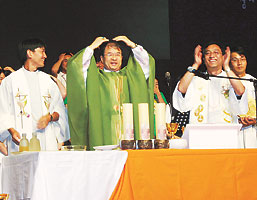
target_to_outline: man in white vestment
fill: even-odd
[[[6,142],[8,149],[8,153],[20,150],[19,149],[19,144],[22,133],[26,133],[29,140],[32,138],[32,132],[36,132],[39,139],[40,140],[41,150],[58,150],[58,143],[60,144],[69,139],[69,130],[66,112],[59,89],[49,75],[38,70],[38,68],[44,67],[44,63],[47,56],[45,50],[45,46],[44,42],[38,39],[30,39],[22,41],[19,45],[19,51],[22,62],[24,64],[21,68],[4,79],[0,89],[0,117],[1,121],[0,140]]]
[[[182,112],[190,111],[190,116],[189,123],[193,124],[208,123],[217,123],[221,124],[230,123],[237,123],[233,118],[239,113],[246,113],[248,105],[247,102],[247,97],[245,94],[245,89],[243,85],[239,80],[222,78],[210,77],[208,81],[195,75],[195,74],[188,71],[181,79],[174,90],[173,97],[173,102],[174,108]],[[228,46],[223,57],[222,51],[219,45],[213,43],[204,48],[204,63],[207,69],[207,73],[211,75],[222,76],[236,77],[233,71],[229,69],[230,51]],[[202,63],[202,48],[199,44],[195,49],[194,56],[194,63],[191,67],[197,71]]]
[[[253,83],[253,82],[245,80],[240,81],[242,82],[246,89],[248,98],[248,108],[249,106],[248,112],[244,115],[240,115],[239,122],[244,125],[243,126],[242,130],[244,139],[244,144],[246,148],[257,148],[256,128],[256,108],[255,93],[255,89]],[[237,76],[241,78],[248,79],[254,79],[256,78],[248,74],[246,74],[247,61],[246,54],[243,48],[241,47],[236,47],[231,50],[231,52],[230,67]]]

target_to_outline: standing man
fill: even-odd
[[[26,133],[29,140],[32,136],[32,132],[37,132],[41,147],[42,150],[57,150],[58,146],[56,142],[61,143],[69,139],[69,132],[66,113],[62,98],[58,88],[55,83],[51,80],[50,75],[40,71],[37,69],[44,67],[44,63],[47,56],[45,50],[45,43],[39,39],[28,39],[23,41],[19,45],[19,53],[23,66],[18,70],[7,77],[3,80],[0,91],[0,107],[1,131],[1,139],[6,141],[8,148],[8,152],[17,151],[19,150],[19,143],[22,133]]]
[[[204,123],[238,123],[234,120],[234,116],[241,112],[242,113],[247,112],[247,99],[244,94],[245,93],[245,89],[243,85],[239,80],[210,77],[210,80],[206,80],[196,76],[190,72],[186,72],[177,85],[173,94],[173,99],[174,107],[181,112],[190,111],[190,116],[189,123],[195,124]],[[230,50],[227,46],[225,55],[223,57],[222,51],[219,45],[213,43],[204,48],[203,52],[204,56],[203,60],[209,74],[219,76],[237,77],[229,67],[230,55]],[[193,68],[197,70],[202,63],[202,48],[199,44],[195,49]]]
[[[242,130],[245,141],[245,147],[248,148],[257,148],[256,128],[256,108],[255,93],[255,89],[252,82],[244,80],[242,80],[242,82],[245,87],[247,91],[248,101],[248,108],[249,106],[248,112],[244,115],[240,115],[239,122],[244,125],[243,126]],[[248,74],[246,74],[247,62],[246,54],[243,48],[241,47],[236,47],[231,50],[230,68],[232,69],[232,70],[238,77],[248,79],[254,79],[256,78]]]
[[[55,79],[56,82],[59,88],[61,93],[64,100],[64,104],[67,105],[67,100],[66,96],[67,96],[66,88],[67,72],[67,66],[68,60],[74,55],[71,53],[64,53],[60,54],[58,61],[53,65],[51,69],[52,75],[58,79],[58,80]]]
[[[122,103],[133,103],[133,112],[135,139],[139,139],[138,103],[149,103],[150,125],[150,131],[152,139],[153,137],[153,92],[155,72],[154,65],[154,59],[140,46],[131,41],[125,36],[117,36],[111,41],[104,37],[99,37],[89,46],[79,52],[70,59],[68,65],[68,76],[67,83],[69,123],[71,130],[71,143],[87,145],[90,150],[94,146],[103,145],[118,144],[121,138],[122,122]],[[127,66],[122,69],[122,61],[123,57],[121,48],[118,42],[124,42],[128,47],[132,49],[132,53],[129,58]],[[93,54],[94,50],[101,46],[101,60],[104,65],[104,69],[99,69],[96,64]]]
[[[67,70],[67,66],[68,60],[74,55],[71,53],[63,53],[61,54],[60,55],[58,61],[53,65],[51,71],[53,76],[59,79],[66,89],[66,82]]]

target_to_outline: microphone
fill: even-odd
[[[170,72],[166,72],[165,75],[165,77],[168,87],[170,86],[170,78],[171,80]]]
[[[209,74],[207,73],[205,73],[195,69],[191,66],[190,66],[186,69],[190,72],[193,73],[197,76],[207,80],[209,80]]]

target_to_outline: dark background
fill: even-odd
[[[17,45],[19,41],[31,37],[41,37],[47,44],[47,53],[48,57],[44,71],[49,73],[52,65],[57,61],[59,54],[65,51],[70,51],[74,53],[91,44],[94,39],[98,36],[104,36],[108,38],[112,38],[119,35],[125,35],[133,41],[143,46],[156,60],[156,76],[159,80],[160,88],[169,100],[169,90],[165,81],[164,75],[168,70],[171,74],[173,87],[179,78],[186,70],[188,66],[193,64],[193,54],[195,46],[198,44],[204,45],[205,42],[214,40],[230,46],[239,45],[244,47],[248,52],[247,58],[248,62],[247,72],[256,77],[257,59],[257,10],[256,1],[252,0],[197,0],[130,0],[126,1],[110,0],[79,1],[69,0],[46,0],[42,1],[32,0],[0,0],[0,66],[11,66],[17,70],[20,66],[17,54]]]

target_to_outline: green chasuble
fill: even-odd
[[[105,72],[96,67],[94,56],[92,56],[87,73],[87,77],[86,88],[84,82],[84,78],[82,70],[82,59],[85,48],[71,58],[68,63],[67,80],[67,89],[68,111],[71,139],[71,143],[74,144],[87,145],[88,149],[92,150],[94,146],[115,144],[119,144],[123,130],[122,123],[122,103],[133,103],[134,133],[136,140],[140,139],[139,136],[138,103],[149,103],[150,134],[152,139],[154,136],[154,122],[153,116],[154,112],[153,107],[154,102],[153,93],[155,70],[155,60],[149,55],[150,70],[150,75],[147,81],[141,67],[132,54],[128,61],[128,65],[118,72]]]

